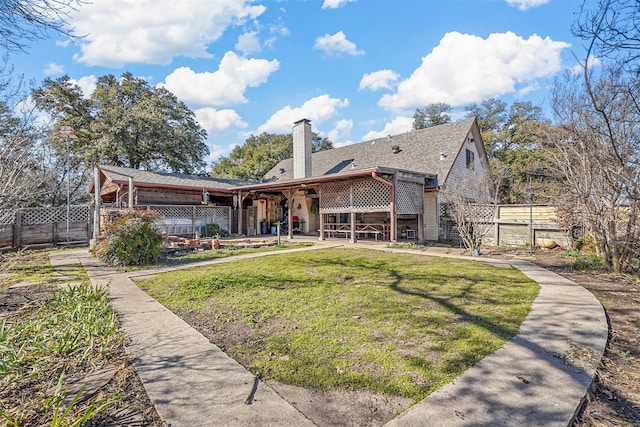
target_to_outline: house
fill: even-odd
[[[310,120],[302,119],[293,125],[293,157],[280,162],[267,173],[259,184],[185,175],[156,173],[115,167],[99,167],[101,201],[118,205],[165,205],[166,212],[170,205],[193,205],[192,226],[197,222],[196,206],[216,206],[228,209],[223,227],[229,231],[244,234],[268,234],[280,223],[290,239],[295,232],[317,236],[321,239],[341,237],[353,242],[365,238],[392,241],[400,239],[438,240],[440,236],[440,221],[448,193],[466,191],[481,202],[490,197],[490,169],[477,121],[472,118],[314,153],[311,149],[312,134]],[[485,187],[488,191],[479,191],[477,186]]]
[[[315,153],[311,154],[311,124],[307,119],[296,122],[293,128],[293,158],[283,160],[267,173],[261,183],[240,186],[233,188],[240,199],[258,199],[258,221],[273,222],[286,220],[289,238],[296,227],[306,234],[318,234],[320,239],[341,236],[355,242],[359,237],[372,237],[395,241],[399,238],[423,240],[438,240],[441,207],[447,201],[447,191],[469,191],[471,197],[478,196],[479,201],[487,201],[491,193],[489,163],[477,122],[474,118],[464,120]],[[478,184],[485,187],[487,191],[478,191]]]
[[[203,230],[207,224],[215,224],[230,232],[235,221],[231,207],[237,199],[232,189],[244,182],[203,176],[156,172],[113,166],[98,166],[97,175],[100,197],[99,202],[103,207],[120,209],[130,207],[157,211],[163,219],[159,226],[170,234],[192,235]],[[95,181],[90,190],[94,194]]]
[[[245,182],[205,176],[197,176],[184,174],[156,172],[113,166],[99,166],[100,192],[102,203],[120,207],[139,205],[196,205],[202,202],[224,205],[231,205],[233,197],[233,188]],[[134,188],[134,192],[129,192],[130,185]]]

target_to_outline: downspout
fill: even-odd
[[[395,191],[393,183],[391,183],[378,176],[376,171],[372,171],[372,178],[375,180],[385,184],[390,187],[390,224],[391,222],[390,239],[391,243],[396,243],[397,239],[396,237],[397,229],[395,209]]]

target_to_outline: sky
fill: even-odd
[[[453,106],[452,119],[463,118],[465,105],[496,97],[508,103],[527,100],[548,110],[549,87],[556,75],[575,66],[584,53],[581,41],[572,37],[571,28],[582,1],[576,0],[107,0],[91,0],[69,13],[68,22],[81,37],[71,40],[59,35],[32,43],[27,52],[11,58],[16,71],[39,86],[44,79],[68,75],[89,97],[99,76],[110,74],[120,77],[125,71],[145,79],[150,85],[165,87],[193,110],[201,126],[208,131],[209,163],[225,155],[252,135],[267,133],[290,133],[294,122],[304,118],[311,120],[312,129],[338,146],[410,131],[414,109],[441,102]]]

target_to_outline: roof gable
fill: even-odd
[[[443,182],[453,165],[460,148],[464,143],[473,126],[477,126],[475,118],[465,120],[417,130],[402,134],[358,143],[346,146],[318,152],[312,154],[312,176],[316,177],[326,175],[379,167],[399,169],[438,175],[440,181]],[[265,175],[264,179],[269,181],[293,180],[293,159],[289,158],[280,162]]]

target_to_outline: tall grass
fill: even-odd
[[[105,396],[79,405],[77,395],[67,406],[61,403],[66,393],[62,387],[62,378],[66,375],[94,370],[103,367],[110,355],[121,347],[124,337],[118,326],[118,318],[107,302],[108,290],[104,287],[72,286],[54,293],[50,301],[38,304],[30,310],[23,310],[21,315],[0,321],[0,415],[10,426],[27,425],[84,425],[91,418],[117,400],[115,396]],[[50,384],[46,389],[39,388],[41,384]]]

